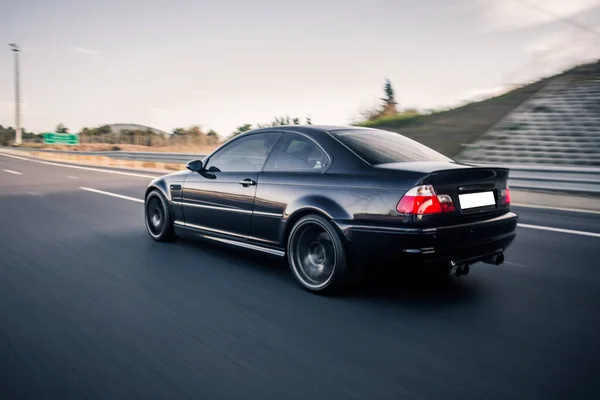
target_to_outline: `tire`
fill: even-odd
[[[348,259],[345,248],[339,233],[328,220],[318,215],[311,214],[301,218],[293,227],[288,238],[287,249],[287,257],[290,268],[294,276],[305,289],[311,292],[321,294],[338,294],[351,288],[356,282],[356,277]]]
[[[174,240],[176,238],[173,224],[173,219],[166,198],[157,190],[152,190],[147,196],[145,200],[145,210],[144,214],[146,227],[149,234],[154,240],[161,242],[166,242]]]

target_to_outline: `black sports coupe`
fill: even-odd
[[[458,163],[423,145],[396,133],[376,129],[310,125],[272,127],[246,132],[228,141],[203,159],[189,162],[186,170],[157,178],[150,183],[145,194],[145,223],[150,236],[156,241],[170,241],[185,230],[210,240],[285,257],[294,276],[303,287],[312,292],[333,293],[350,287],[379,265],[392,264],[399,268],[422,267],[444,276],[467,274],[471,264],[480,261],[495,264],[503,263],[505,250],[515,238],[518,216],[510,210],[510,192],[507,185],[508,169],[477,167]]]

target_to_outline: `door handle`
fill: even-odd
[[[256,181],[253,180],[249,178],[247,178],[243,180],[238,183],[245,187],[256,185]]]

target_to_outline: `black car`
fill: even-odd
[[[295,277],[308,291],[330,293],[350,287],[372,269],[389,263],[398,268],[425,267],[445,276],[467,274],[469,265],[479,261],[497,264],[503,263],[503,253],[515,238],[518,216],[509,210],[510,194],[507,184],[508,170],[504,168],[485,168],[460,164],[425,146],[396,133],[375,129],[310,125],[272,127],[247,132],[230,140],[202,160],[187,163],[187,170],[166,175],[151,182],[145,194],[145,221],[150,236],[157,241],[173,240],[179,232],[188,231],[210,240],[285,257]]]

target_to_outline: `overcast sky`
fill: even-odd
[[[23,46],[22,58],[23,126],[37,132],[52,130],[59,121],[73,130],[108,123],[138,123],[165,130],[197,124],[226,135],[243,123],[269,122],[274,115],[311,116],[314,123],[346,124],[363,109],[377,104],[385,77],[392,79],[400,106],[426,108],[454,105],[468,97],[493,93],[508,84],[522,82],[557,70],[575,62],[600,57],[600,38],[572,27],[526,5],[535,4],[560,16],[600,30],[600,0],[277,0],[186,0],[101,0],[1,0],[0,5],[0,37],[4,43],[17,42]],[[14,126],[13,60],[7,44],[0,51],[0,125]]]

